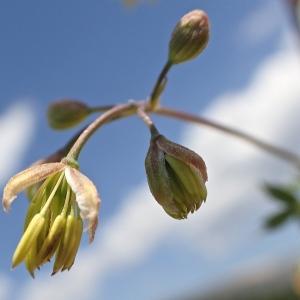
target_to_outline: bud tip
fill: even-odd
[[[196,57],[203,51],[206,46],[208,42],[209,36],[209,20],[208,16],[204,11],[200,10],[193,10],[182,17],[176,26],[173,32],[169,45],[169,60],[172,64],[176,64],[184,62],[192,59]]]

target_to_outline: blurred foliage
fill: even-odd
[[[270,229],[274,229],[284,224],[289,220],[294,219],[300,219],[300,202],[298,198],[298,191],[295,187],[291,186],[286,186],[270,184],[266,184],[264,188],[267,194],[275,201],[281,204],[281,210],[278,212],[268,217],[265,224],[266,228]]]
[[[292,290],[287,289],[275,293],[271,292],[270,292],[254,293],[251,292],[247,294],[244,290],[239,294],[234,294],[236,295],[223,293],[224,294],[216,296],[208,297],[202,297],[186,298],[186,300],[298,300],[300,299],[298,295],[293,292]],[[269,290],[272,291],[271,287]]]
[[[290,6],[292,18],[294,23],[297,28],[297,29],[300,34],[300,0],[286,0],[289,6]]]
[[[300,283],[299,281],[298,272],[295,273],[295,268],[294,264],[288,261],[285,261],[280,268],[270,271],[263,268],[257,270],[257,277],[255,272],[247,275],[243,275],[239,278],[233,278],[231,279],[221,287],[216,283],[216,288],[207,293],[195,293],[194,295],[177,297],[177,299],[192,300],[293,300],[300,299],[299,292]]]
[[[212,293],[209,295],[201,295],[189,297],[180,298],[186,300],[298,300],[300,299],[299,295],[295,292],[293,287],[290,285],[285,285],[283,286],[279,283],[274,283],[275,287],[274,289],[274,285],[260,286],[255,286],[244,289],[240,289],[229,291],[225,290],[221,290],[217,292]],[[275,285],[279,284],[280,287],[278,289]]]

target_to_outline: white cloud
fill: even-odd
[[[207,253],[212,253],[213,249],[221,249],[214,246],[216,241],[224,246],[232,245],[232,243],[222,243],[223,240],[234,236],[235,243],[241,243],[240,239],[248,240],[247,229],[251,231],[256,224],[257,228],[261,227],[262,217],[269,211],[270,203],[266,202],[257,185],[266,180],[279,180],[288,179],[294,170],[287,165],[270,157],[254,148],[239,141],[234,140],[219,133],[192,127],[185,134],[184,140],[185,144],[203,154],[209,168],[209,180],[208,184],[209,198],[203,210],[182,229],[194,237],[193,234],[201,235],[201,248],[207,247]],[[300,87],[298,81],[300,74],[300,66],[299,53],[291,50],[282,50],[265,61],[254,77],[251,83],[246,89],[217,98],[215,104],[205,113],[209,118],[217,120],[250,133],[286,148],[294,149],[296,153],[300,145],[300,139],[298,132],[300,121],[297,113],[300,108]],[[216,231],[213,237],[205,232],[216,227],[216,223],[220,230]],[[235,227],[239,221],[243,223],[243,229]],[[201,227],[201,223],[206,225]],[[207,238],[203,244],[203,239]]]
[[[0,184],[5,182],[19,164],[30,142],[33,133],[34,123],[34,116],[31,108],[27,102],[22,102],[20,101],[10,106],[7,111],[3,112],[0,116],[0,142],[1,146],[0,151]]]
[[[12,283],[8,277],[6,275],[0,274],[0,300],[10,299],[9,298],[9,296],[11,292],[12,288]]]
[[[269,251],[256,256],[257,255],[233,264],[229,268],[229,269],[220,281],[220,285],[216,286],[215,281],[217,279],[211,281],[209,285],[206,285],[205,291],[211,296],[217,298],[218,295],[227,291],[236,292],[253,288],[254,292],[258,286],[267,288],[276,283],[276,290],[279,290],[288,284],[292,282],[295,275],[296,268],[295,263],[297,256],[293,255],[289,252],[285,253],[285,256]],[[196,289],[195,294],[201,291]]]
[[[30,106],[27,102],[19,101],[8,107],[7,110],[0,114],[0,159],[0,185],[5,184],[11,174],[16,171],[22,159],[25,152],[30,144],[34,129],[34,115]],[[12,291],[13,291],[13,281],[5,274],[0,274],[0,299],[3,300],[9,299]]]
[[[245,46],[256,45],[262,42],[275,32],[280,32],[284,28],[284,24],[286,20],[282,17],[284,16],[282,12],[285,8],[282,2],[277,0],[268,0],[260,3],[254,11],[247,16],[241,24],[238,31],[237,38],[238,43],[247,44]]]
[[[282,274],[282,271],[287,273],[287,282],[289,277],[292,272],[292,265],[294,268],[295,257],[293,256],[288,259],[284,259],[280,256],[269,252],[264,254],[260,256],[253,257],[246,261],[243,261],[234,265],[231,271],[231,278],[228,280],[234,284],[234,286],[238,287],[246,285],[250,285],[254,286],[257,284],[261,284],[265,282],[270,282],[270,280],[277,278]],[[261,272],[262,269],[265,272]]]
[[[174,221],[165,215],[149,194],[147,187],[144,183],[127,197],[119,211],[101,231],[101,236],[96,244],[83,251],[78,259],[78,263],[70,273],[51,279],[43,275],[35,281],[25,286],[20,295],[20,299],[70,299],[74,297],[87,300],[100,285],[108,274],[137,263],[146,257],[159,242],[170,233],[179,232],[186,240],[187,244],[210,256],[223,255],[241,246],[241,241],[248,242],[259,238],[256,231],[261,227],[261,218],[269,207],[256,187],[263,179],[274,180],[290,178],[292,167],[267,156],[253,147],[212,131],[188,126],[183,137],[183,143],[194,149],[204,157],[208,165],[209,179],[208,187],[209,195],[207,203],[193,216],[182,222]],[[286,48],[270,56],[257,70],[248,87],[216,99],[204,115],[242,129],[261,137],[287,147],[299,148],[300,138],[298,131],[300,124],[298,113],[300,109],[300,87],[299,83],[300,73],[300,66],[298,55],[293,49]]]

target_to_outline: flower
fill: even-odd
[[[33,196],[29,206],[25,220],[24,228],[24,232],[17,246],[12,259],[12,268],[24,262],[30,274],[34,277],[34,271],[46,262],[50,260],[55,254],[55,260],[52,274],[72,267],[79,247],[83,230],[83,222],[87,222],[87,227],[89,234],[89,242],[93,241],[98,222],[98,215],[100,200],[97,190],[93,183],[84,175],[78,171],[76,163],[72,163],[65,158],[61,162],[57,162],[34,165],[12,177],[4,188],[2,203],[5,211],[8,211],[17,194],[42,181],[44,181]]]
[[[207,15],[204,11],[200,10],[193,10],[182,17],[176,26],[172,34],[171,39],[169,43],[169,61],[173,64],[178,64],[192,59],[196,57],[203,51],[207,44],[209,39],[209,20]]]
[[[31,166],[40,165],[48,163],[60,162],[64,157],[66,157],[76,140],[84,130],[85,128],[81,129],[76,135],[73,136],[71,140],[68,141],[65,145],[49,155],[39,160],[34,162]],[[41,185],[42,185],[43,181],[39,181],[39,182],[30,186],[26,189],[26,195],[29,201],[31,201],[37,191]]]
[[[198,210],[204,200],[206,200],[207,194],[205,183],[207,180],[207,175],[205,163],[201,157],[193,151],[178,144],[171,142],[162,135],[153,133],[151,138],[150,145],[145,161],[145,165],[148,182],[151,192],[156,200],[170,216],[176,219],[180,219],[187,218],[188,214]]]
[[[76,126],[80,123],[91,113],[91,109],[84,103],[77,100],[69,99],[62,99],[64,100],[57,101],[53,103],[49,106],[47,114],[48,118],[48,122],[51,128],[59,130],[66,129]]]

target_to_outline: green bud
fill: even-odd
[[[55,219],[45,240],[38,254],[38,258],[39,265],[45,263],[49,260],[51,259],[58,247],[64,232],[66,223],[66,217],[62,216],[63,215],[58,215]]]
[[[170,216],[176,219],[181,219],[186,218],[188,214],[197,210],[206,199],[207,195],[205,184],[207,180],[206,166],[202,158],[197,154],[191,150],[168,140],[162,135],[158,134],[153,136],[150,142],[150,146],[145,161],[145,165],[148,182],[151,192],[156,200]]]
[[[34,193],[30,199],[30,200],[29,209],[28,207],[27,213],[24,224],[24,232],[33,217],[33,216],[40,212],[40,211],[42,207],[45,203],[51,192],[55,184],[58,179],[59,175],[55,174],[57,175],[50,176],[42,183],[38,183],[30,187],[35,187],[31,190],[32,192],[35,188],[37,190],[35,194]]]
[[[203,51],[207,44],[209,39],[209,20],[207,15],[204,11],[200,10],[193,10],[182,17],[176,26],[172,34],[171,39],[169,43],[169,61],[173,64],[178,64],[192,59],[196,57]]]
[[[54,263],[52,275],[56,274],[64,265],[69,254],[72,250],[72,243],[73,237],[76,233],[76,217],[72,215],[68,215],[65,228],[64,235],[61,241],[58,249],[56,255],[55,263]]]
[[[34,278],[35,277],[34,272],[37,267],[38,267],[37,254],[37,242],[35,242],[32,246],[25,259],[25,263],[27,271],[29,272],[32,278]]]
[[[91,111],[89,107],[85,104],[81,102],[74,100],[63,100],[52,103],[49,107],[47,113],[48,117],[48,122],[50,126],[54,129],[67,129],[77,125],[85,119],[89,115]]]
[[[67,257],[63,267],[62,270],[63,271],[67,269],[70,270],[74,263],[80,244],[83,231],[83,223],[81,217],[78,217],[76,221],[76,230],[74,236],[73,234],[73,239],[71,243],[72,245],[70,248],[71,250]]]
[[[29,224],[24,233],[14,253],[12,260],[12,267],[14,268],[24,260],[26,256],[29,252],[36,241],[38,236],[42,230],[44,226],[45,222],[45,217],[40,214],[36,214],[32,219]]]

